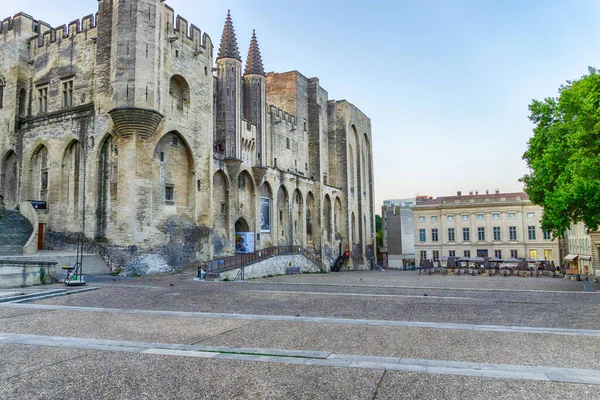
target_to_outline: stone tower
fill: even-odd
[[[128,232],[126,242],[133,243],[142,240],[144,229],[149,224],[148,203],[152,195],[152,184],[147,172],[153,155],[153,145],[152,140],[163,117],[158,111],[157,97],[158,89],[154,86],[157,80],[159,64],[157,60],[158,48],[162,31],[159,26],[160,19],[157,10],[157,0],[128,0],[124,1],[102,0],[99,3],[99,19],[101,23],[98,30],[99,46],[97,57],[98,70],[97,87],[102,89],[98,92],[96,107],[108,111],[113,124],[116,143],[119,150],[116,196],[120,209],[116,217],[116,229],[121,232]],[[109,199],[101,194],[98,199],[97,214],[105,213],[109,208]]]
[[[242,63],[230,13],[228,12],[216,61],[217,77],[216,123],[217,127],[216,138],[217,152],[223,153],[225,158],[232,159],[241,159],[240,137],[241,133],[241,87]]]
[[[266,123],[266,76],[263,65],[258,43],[255,32],[253,31],[244,73],[244,118],[248,121],[256,126],[257,156],[257,165],[261,166],[265,165],[266,157],[266,137],[265,133]]]

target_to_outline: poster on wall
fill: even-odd
[[[238,254],[245,254],[254,252],[255,244],[255,236],[254,232],[235,232],[235,252]]]
[[[270,202],[270,198],[266,197],[260,197],[260,226],[261,232],[270,232],[270,210],[271,206]]]

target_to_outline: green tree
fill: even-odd
[[[529,106],[531,121],[535,124],[534,135],[528,142],[528,148],[523,157],[531,171],[520,179],[525,185],[525,190],[532,202],[543,207],[542,230],[551,231],[556,236],[562,237],[572,223],[583,221],[590,230],[597,230],[600,223],[600,74],[596,69],[589,67],[589,73],[578,80],[569,81],[559,88],[559,98],[547,98],[543,101],[535,100]]]
[[[382,221],[382,216],[376,214],[375,218],[376,226],[376,233],[377,245],[378,247],[382,247],[383,243]]]

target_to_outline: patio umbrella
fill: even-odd
[[[488,269],[490,268],[490,261],[489,257],[484,257],[484,259],[483,263],[485,268]]]

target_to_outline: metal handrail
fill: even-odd
[[[201,268],[208,273],[217,273],[244,267],[250,264],[278,255],[291,255],[295,254],[302,255],[315,264],[323,271],[326,270],[321,260],[304,248],[300,246],[275,246],[258,250],[252,253],[242,254],[215,259],[211,261],[198,264],[198,274]]]

